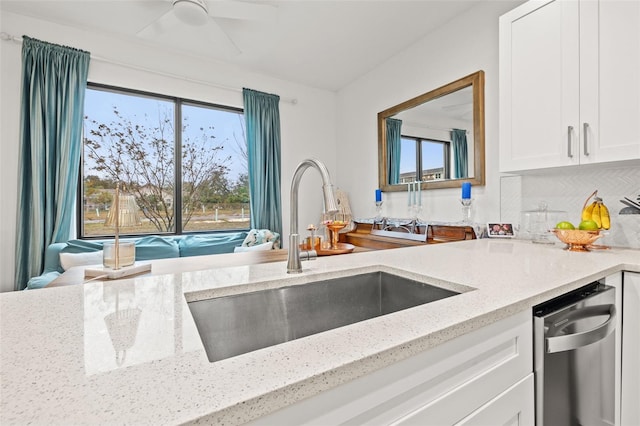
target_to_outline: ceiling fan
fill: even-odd
[[[156,19],[139,31],[137,35],[143,38],[158,40],[163,37],[171,36],[171,32],[178,31],[182,32],[190,30],[199,35],[203,35],[211,42],[216,44],[225,43],[228,50],[236,54],[242,53],[234,41],[221,25],[222,20],[250,21],[266,23],[275,22],[277,9],[275,6],[235,0],[170,0],[164,2],[162,14]]]

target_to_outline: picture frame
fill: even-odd
[[[514,238],[514,228],[512,223],[487,223],[487,235],[491,238]]]

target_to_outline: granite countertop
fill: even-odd
[[[233,267],[38,290],[0,294],[0,375],[1,381],[0,424],[34,424],[176,424],[196,421],[237,425],[381,368],[607,275],[624,270],[640,272],[640,250],[615,249],[578,253],[564,251],[561,244],[539,245],[524,241],[483,239],[453,243],[323,257],[311,262],[303,262],[303,274],[287,275],[285,262]],[[253,290],[306,283],[320,279],[378,270],[393,272],[464,292],[456,296],[213,363],[207,357],[186,302]]]

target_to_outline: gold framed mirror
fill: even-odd
[[[484,106],[484,72],[481,70],[378,113],[378,159],[379,188],[385,191],[400,191],[407,190],[407,183],[420,180],[422,189],[451,188],[460,187],[463,182],[469,182],[473,185],[485,185],[485,129]]]

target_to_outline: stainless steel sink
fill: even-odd
[[[310,283],[191,302],[188,304],[205,347],[208,358],[212,362],[369,319],[446,298],[460,293],[384,272],[373,272]]]

